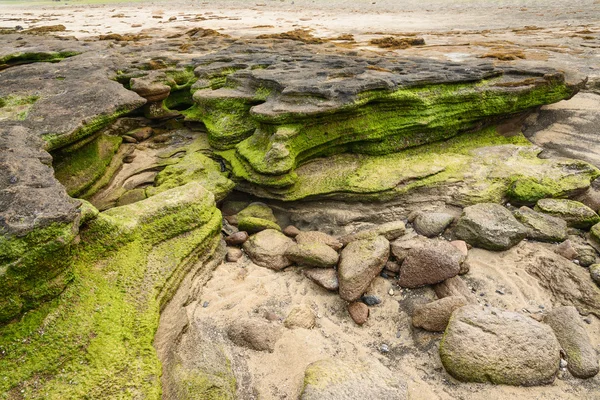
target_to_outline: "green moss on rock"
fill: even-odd
[[[65,187],[70,196],[77,197],[81,195],[99,179],[103,176],[107,168],[122,142],[122,138],[118,136],[111,136],[104,134],[100,134],[96,139],[88,143],[76,151],[63,155],[59,154],[55,155],[54,166],[55,176]]]
[[[568,226],[580,229],[589,229],[594,225],[600,222],[600,216],[587,206],[579,202],[565,199],[542,199],[537,202],[535,209],[536,211],[545,213],[562,219],[566,221]]]
[[[4,371],[0,384],[0,393],[17,392],[25,398],[37,399],[128,398],[161,399],[160,377],[162,370],[152,343],[161,307],[169,300],[184,276],[194,268],[202,268],[202,262],[212,255],[220,242],[221,216],[210,193],[195,182],[157,195],[147,200],[101,213],[81,234],[82,242],[74,251],[69,270],[72,282],[59,297],[26,314],[23,318],[0,328],[0,370]],[[10,247],[10,257],[18,256],[25,246],[14,242]]]
[[[260,218],[252,217],[243,217],[238,219],[238,226],[239,230],[248,232],[249,233],[256,233],[268,229],[273,229],[281,231],[281,227],[275,222],[268,220]]]
[[[199,152],[195,152],[191,148],[188,153],[176,163],[168,166],[160,172],[155,179],[155,186],[146,189],[146,195],[151,196],[193,181],[200,182],[203,186],[214,194],[217,201],[221,200],[234,188],[234,183],[225,176],[218,163]]]
[[[558,101],[571,95],[573,90],[560,80],[551,80],[546,83],[528,89],[510,90],[496,86],[495,80],[485,80],[474,84],[445,84],[399,89],[392,92],[377,91],[362,93],[355,101],[338,109],[307,113],[297,112],[262,112],[257,109],[250,111],[253,102],[262,101],[258,96],[234,89],[200,90],[194,94],[194,99],[198,105],[195,113],[191,113],[187,118],[203,120],[207,126],[212,144],[216,149],[227,149],[235,145],[236,153],[256,174],[254,181],[264,186],[272,186],[274,177],[282,178],[290,174],[300,165],[316,157],[342,151],[374,155],[389,154],[405,149],[453,137],[459,133],[477,128],[484,122],[492,118],[514,114],[540,105]],[[251,173],[239,175],[245,180]]]
[[[71,253],[71,244],[75,238],[77,231],[77,223],[55,223],[43,228],[38,228],[22,236],[8,235],[4,234],[0,236],[0,301],[2,305],[0,315],[0,324],[6,322],[23,312],[31,309],[59,294],[65,287],[70,279],[68,270]]]

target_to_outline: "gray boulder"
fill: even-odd
[[[517,221],[510,211],[500,205],[492,203],[481,203],[465,208],[456,226],[455,233],[457,237],[476,247],[498,251],[509,249],[526,237],[527,231],[525,227]]]
[[[547,384],[553,382],[559,367],[560,355],[560,346],[551,328],[528,317],[518,313],[491,308],[484,309],[480,306],[470,305],[458,309],[453,313],[441,343],[439,351],[442,363],[447,372],[460,381],[469,382],[485,382],[518,386],[529,386]]]
[[[595,224],[600,222],[600,216],[593,210],[587,206],[579,202],[565,199],[543,199],[538,201],[535,207],[535,210],[560,218],[566,221],[569,227],[572,227],[580,229],[589,229]]]
[[[289,260],[298,264],[307,266],[323,268],[332,268],[337,265],[339,256],[337,252],[325,244],[319,243],[303,243],[299,244],[294,244],[287,248],[285,255]]]
[[[454,218],[452,215],[446,213],[435,212],[431,213],[421,213],[417,215],[413,222],[413,225],[416,232],[424,236],[430,237],[434,237],[439,235],[453,222]]]
[[[546,214],[537,212],[527,207],[524,206],[514,212],[514,216],[528,229],[527,233],[527,237],[534,240],[549,242],[561,242],[565,240],[567,236],[567,223],[562,219]]]
[[[285,255],[287,249],[294,244],[293,240],[276,230],[268,229],[253,235],[244,243],[243,248],[252,261],[258,265],[276,270],[280,270],[292,264],[291,262]]]
[[[562,348],[566,354],[567,363],[567,368],[575,377],[582,378],[589,378],[595,376],[599,371],[598,357],[594,348],[591,343],[583,323],[576,308],[572,306],[565,306],[556,308],[548,313],[544,318],[544,322],[552,328]]]
[[[360,399],[389,399],[402,400],[408,398],[406,384],[396,375],[376,361],[366,364],[354,361],[347,361],[336,359],[327,359],[312,363],[305,369],[304,386],[299,400],[337,400]]]
[[[357,301],[369,286],[371,282],[382,270],[388,260],[390,249],[389,241],[382,236],[376,236],[368,239],[358,240],[350,243],[342,250],[338,268],[339,292],[341,298],[347,301]]]
[[[406,258],[401,266],[398,280],[398,284],[403,287],[412,288],[438,283],[457,275],[460,270],[460,263],[464,257],[461,251],[451,244],[442,240],[428,240],[420,246],[410,249]]]

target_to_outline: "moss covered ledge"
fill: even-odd
[[[466,133],[441,142],[433,143],[387,155],[375,156],[345,153],[314,160],[296,168],[297,180],[293,185],[274,188],[245,182],[238,183],[237,189],[262,197],[286,201],[293,201],[305,199],[333,199],[345,201],[386,201],[415,193],[432,192],[449,203],[463,206],[481,202],[510,202],[528,204],[534,199],[552,197],[565,197],[586,189],[594,179],[600,175],[600,171],[590,164],[577,160],[555,160],[537,158],[541,150],[534,146],[521,135],[506,137],[498,134],[495,128],[491,127],[475,133]],[[518,191],[527,184],[544,189],[535,191]],[[552,181],[552,185],[544,184]]]
[[[195,181],[186,185],[163,192],[143,201],[101,213],[81,230],[81,243],[75,248],[70,269],[72,282],[59,297],[26,314],[19,320],[0,328],[0,366],[4,379],[0,380],[0,398],[59,399],[104,398],[108,399],[127,398],[161,399],[160,364],[153,346],[153,340],[161,307],[170,299],[185,274],[202,268],[220,244],[221,214],[215,205],[213,195]]]

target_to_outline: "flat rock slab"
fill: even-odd
[[[502,206],[494,203],[481,203],[465,208],[459,220],[455,229],[456,236],[461,239],[474,246],[490,250],[505,250],[512,247],[522,240],[526,236],[527,232],[526,228],[516,220],[512,213]]]
[[[354,301],[359,299],[361,295],[365,292],[374,278],[379,275],[388,260],[390,249],[389,241],[382,236],[376,236],[372,238],[354,241],[349,244],[342,250],[338,267],[339,292],[341,298],[347,301]]]
[[[310,269],[305,269],[303,272],[305,276],[320,286],[328,290],[333,291],[337,291],[339,288],[339,283],[336,270],[328,268],[327,269],[319,268],[314,268]]]
[[[598,135],[598,126],[600,126],[600,116],[597,111],[600,107],[600,95],[591,93],[580,93],[572,99],[543,107],[527,120],[523,132],[533,143],[544,148],[549,155],[579,159],[584,160],[600,167],[600,139]]]
[[[544,318],[544,322],[552,328],[562,348],[566,352],[568,370],[576,377],[581,378],[589,378],[595,376],[599,371],[598,357],[594,348],[591,343],[585,327],[576,308],[572,306],[565,306],[556,308],[549,312]]]
[[[440,345],[440,356],[445,369],[458,380],[466,382],[485,382],[518,386],[531,386],[552,383],[559,368],[560,354],[560,346],[551,328],[528,317],[518,313],[506,311],[490,307],[485,309],[480,306],[471,305],[460,308],[453,313]]]
[[[327,359],[311,363],[306,369],[304,379],[304,387],[299,400],[337,400],[360,399],[394,399],[401,400],[408,399],[406,384],[398,377],[394,375],[386,368],[377,362],[370,362],[366,364],[356,361],[332,359]]]

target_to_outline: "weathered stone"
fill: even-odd
[[[288,226],[284,228],[282,232],[287,236],[290,237],[295,238],[301,231],[296,227],[292,225],[288,225]]]
[[[460,250],[464,257],[467,257],[468,255],[468,246],[466,242],[461,240],[453,240],[455,241],[450,241],[450,244],[454,246],[459,250]]]
[[[600,222],[600,217],[596,212],[580,202],[564,199],[542,199],[537,202],[535,210],[541,212],[560,218],[566,221],[569,227],[572,227],[582,229],[589,229],[595,224]]]
[[[234,233],[233,233],[225,238],[225,242],[229,245],[241,245],[245,243],[248,240],[249,236],[247,232],[243,231],[239,231]]]
[[[427,237],[432,237],[440,235],[453,221],[454,217],[450,214],[438,212],[434,212],[430,213],[419,213],[413,221],[413,225],[417,233]]]
[[[285,257],[285,253],[288,247],[294,244],[292,240],[284,235],[280,232],[272,229],[267,229],[253,235],[244,243],[243,248],[253,262],[261,266],[276,270],[280,270],[292,264],[291,261]]]
[[[130,88],[135,92],[142,97],[146,98],[150,102],[156,102],[164,100],[170,95],[171,87],[165,83],[167,81],[167,77],[165,73],[161,71],[150,71],[147,75],[137,78],[132,78]]]
[[[226,261],[231,262],[236,262],[243,256],[243,252],[240,249],[232,247],[229,247],[227,250],[226,257]]]
[[[389,261],[385,264],[384,269],[385,270],[394,273],[398,273],[400,270],[401,265],[399,262],[393,261]]]
[[[542,213],[534,211],[527,207],[524,206],[514,212],[515,217],[527,228],[527,237],[534,240],[550,242],[561,242],[565,240],[567,236],[567,224],[565,220]]]
[[[555,252],[565,258],[569,260],[574,260],[577,256],[578,254],[571,241],[570,240],[566,240],[563,242],[555,248]]]
[[[329,246],[336,251],[340,250],[343,246],[339,240],[332,236],[321,232],[315,231],[308,231],[304,232],[300,232],[295,238],[298,244],[313,243],[321,243]]]
[[[315,326],[316,318],[314,311],[307,305],[303,305],[295,306],[290,312],[284,321],[285,327],[290,329],[299,328],[310,329]]]
[[[594,246],[596,250],[600,252],[600,223],[594,225],[591,229],[589,233],[589,239],[590,243]]]
[[[454,296],[462,296],[471,304],[477,304],[477,298],[469,288],[461,277],[456,276],[439,283],[432,286],[438,298],[442,299],[442,298]]]
[[[427,239],[422,236],[418,236],[405,240],[401,238],[391,242],[391,252],[399,263],[402,263],[405,259],[410,249],[420,247],[426,243]]]
[[[419,247],[412,248],[401,266],[400,272],[398,280],[398,284],[403,287],[413,288],[438,283],[457,275],[460,270],[460,262],[463,257],[462,253],[455,247],[446,241],[440,240],[429,240]]]
[[[337,265],[339,257],[338,253],[330,247],[325,244],[312,242],[314,243],[303,243],[290,245],[284,254],[289,260],[298,264],[313,267],[328,268],[332,268]]]
[[[524,226],[518,222],[508,210],[500,205],[491,203],[481,203],[465,208],[459,220],[455,229],[456,236],[461,239],[474,246],[490,250],[505,250],[513,246],[522,240],[526,235],[526,230]]]
[[[589,189],[581,195],[575,198],[575,200],[579,201],[598,213],[600,210],[600,179],[595,179],[597,180],[593,181]]]
[[[406,384],[396,375],[376,361],[366,364],[354,361],[339,359],[335,358],[316,361],[307,366],[305,373],[303,389],[299,400],[337,400],[360,399],[391,399],[404,400],[408,399]]]
[[[518,262],[527,273],[538,279],[540,285],[551,294],[555,304],[575,306],[581,314],[591,313],[600,318],[600,289],[590,278],[589,272],[584,268],[572,262],[561,257],[557,257],[555,253],[548,249],[532,244],[528,244],[521,249],[518,249]]]
[[[589,271],[591,279],[599,286],[600,286],[600,264],[594,264],[589,267]]]
[[[388,259],[390,250],[389,241],[382,236],[376,236],[368,239],[354,241],[349,244],[342,250],[338,267],[339,290],[341,298],[347,301],[353,301],[358,300],[368,287],[373,279],[380,273]]]
[[[236,345],[259,351],[264,351],[273,352],[276,344],[282,334],[281,328],[277,325],[264,320],[244,318],[234,320],[229,327],[227,332],[228,336]]]
[[[560,356],[560,346],[550,327],[518,313],[492,308],[485,309],[480,306],[470,305],[459,308],[453,313],[440,345],[440,356],[445,369],[458,380],[469,382],[487,382],[498,384],[531,386],[545,384],[553,382],[559,366]]]
[[[339,288],[339,284],[336,270],[328,268],[327,269],[319,268],[312,269],[305,269],[303,272],[305,276],[322,287],[328,290],[333,291],[337,291]]]
[[[575,377],[582,378],[589,378],[595,376],[599,371],[598,357],[594,348],[590,342],[586,329],[575,307],[571,306],[565,306],[556,308],[549,312],[544,318],[544,322],[552,328],[562,348],[566,354],[567,363],[567,368]]]
[[[360,231],[356,233],[344,236],[338,239],[345,245],[353,241],[365,239],[370,238],[377,236],[382,236],[388,240],[393,240],[404,234],[406,228],[404,222],[400,221],[394,221],[379,225],[375,227]]]
[[[363,325],[368,319],[369,313],[369,309],[367,305],[362,302],[353,302],[348,305],[348,312],[354,322],[358,325]]]
[[[430,331],[444,331],[447,325],[453,311],[468,304],[466,299],[462,296],[450,296],[428,303],[416,306],[412,318],[412,325]]]

